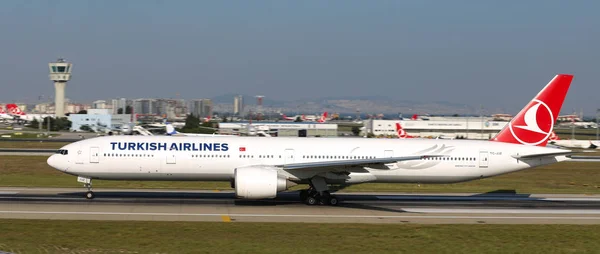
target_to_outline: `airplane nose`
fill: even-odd
[[[61,155],[54,154],[56,155],[52,155],[48,158],[47,163],[50,166],[58,170],[63,171],[64,171],[64,164],[63,166],[61,162],[62,162],[61,158],[58,157]]]

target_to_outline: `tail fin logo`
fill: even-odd
[[[407,134],[405,130],[401,129],[399,130],[398,131],[398,137],[401,138],[407,138]]]
[[[549,106],[545,103],[537,99],[534,99],[524,115],[518,119],[515,119],[508,124],[512,135],[519,143],[526,145],[538,145],[547,140],[552,134],[555,119]]]
[[[401,127],[400,123],[396,123],[396,128],[397,134],[399,138],[407,138],[408,136],[405,130]]]

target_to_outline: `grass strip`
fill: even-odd
[[[406,192],[470,192],[481,193],[502,190],[514,190],[520,193],[545,193],[596,194],[600,193],[600,168],[598,163],[576,162],[563,162],[556,164],[522,171],[490,178],[455,184],[408,184],[370,183],[350,186],[343,191],[383,191]],[[76,177],[68,175],[54,169],[46,164],[47,156],[0,156],[0,186],[11,187],[81,187],[82,185],[76,182]],[[211,189],[227,190],[231,187],[228,182],[202,182],[140,181],[116,181],[94,180],[94,188],[99,191],[103,188],[156,188],[179,189]],[[294,189],[304,188],[306,186],[299,186]]]
[[[600,225],[414,225],[392,224],[319,224],[297,223],[230,223],[208,222],[139,222],[117,221],[72,221],[50,220],[14,220],[2,219],[0,223],[0,250],[16,253],[408,253],[596,253],[600,247]]]

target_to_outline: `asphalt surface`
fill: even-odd
[[[96,199],[88,200],[83,197],[85,189],[31,188],[0,188],[0,218],[94,220],[136,220],[181,221],[258,222],[303,222],[326,223],[400,223],[453,224],[460,223],[485,224],[600,224],[600,195],[539,195],[500,193],[476,194],[416,194],[394,193],[362,193],[358,194],[338,193],[341,202],[339,206],[308,206],[300,202],[297,192],[288,192],[280,194],[276,199],[255,201],[237,200],[232,192],[175,190],[96,189]]]
[[[23,148],[0,148],[0,156],[32,156],[49,156],[55,153],[58,149],[41,149],[35,148],[31,149]]]

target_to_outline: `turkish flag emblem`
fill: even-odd
[[[240,146],[239,151],[243,152],[247,150],[246,149],[245,147],[241,147]]]

